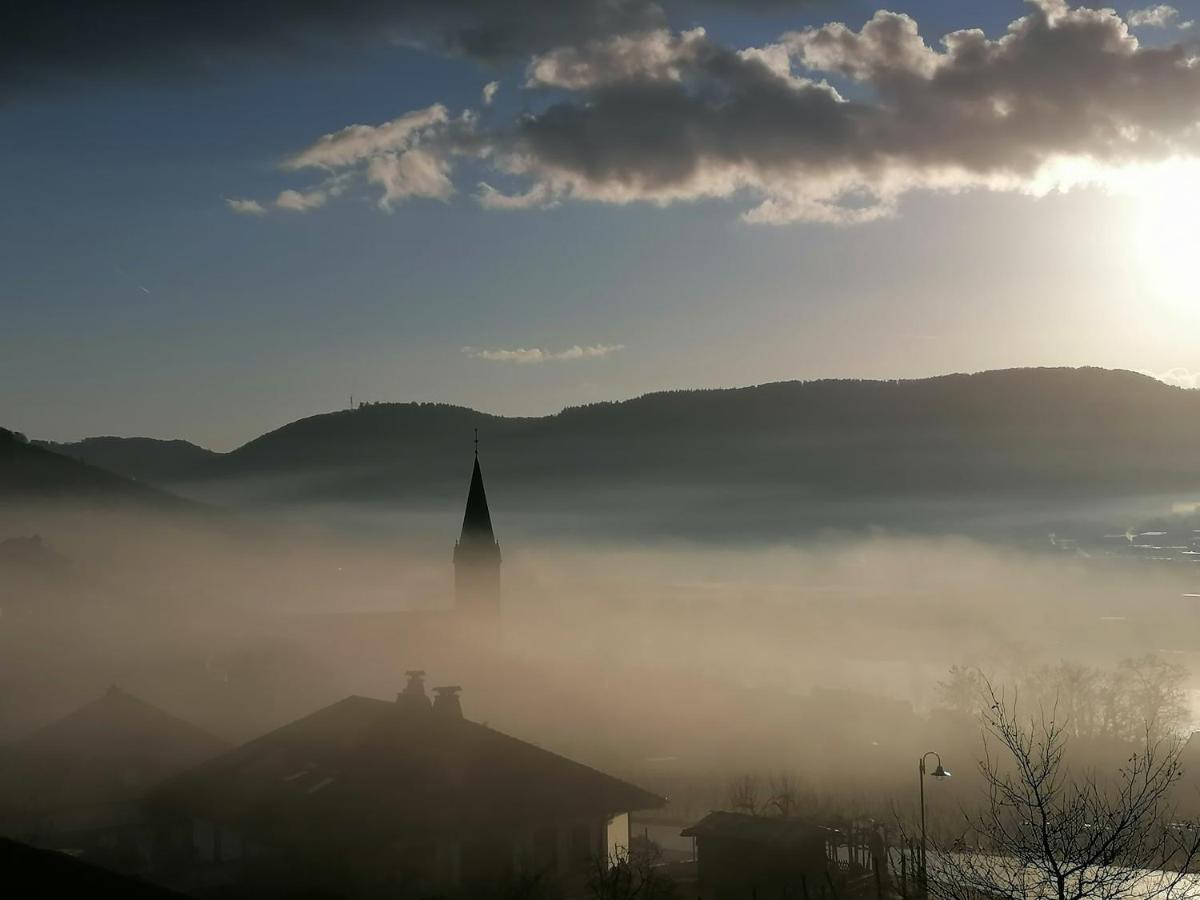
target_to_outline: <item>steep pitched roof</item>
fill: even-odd
[[[115,802],[134,798],[155,782],[180,772],[228,748],[226,742],[114,686],[103,695],[6,749],[0,759],[0,804],[10,809],[50,809],[96,803]]]
[[[251,833],[292,841],[386,841],[411,829],[535,822],[598,814],[607,815],[660,806],[665,800],[610,776],[469,720],[353,695],[235,749],[168,782],[151,799],[161,809],[229,823]]]
[[[460,543],[472,543],[476,542],[495,543],[494,535],[478,457],[476,454],[471,478],[460,539]]]

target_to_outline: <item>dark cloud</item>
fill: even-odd
[[[1059,185],[1097,165],[1113,166],[1196,155],[1200,110],[1200,66],[1187,46],[1143,47],[1114,12],[1070,7],[1058,0],[1042,0],[996,40],[975,29],[953,33],[936,50],[925,43],[910,16],[880,11],[858,32],[838,23],[784,35],[771,47],[736,52],[713,43],[701,33],[610,39],[545,54],[529,66],[530,85],[568,90],[574,95],[520,121],[507,136],[501,163],[543,185],[537,197],[660,202],[729,196],[743,190],[764,199],[747,217],[759,221],[858,221],[891,212],[898,195],[915,188],[987,187],[1036,191]],[[831,74],[859,82],[870,99],[849,103],[820,79]]]
[[[663,4],[654,0],[216,0],[173,2],[158,0],[9,0],[0,14],[0,92],[10,93],[50,85],[84,85],[97,80],[192,75],[240,61],[302,59],[333,54],[369,44],[401,43],[418,45],[487,62],[507,60],[608,35],[661,27],[668,19]],[[774,9],[803,6],[808,0],[782,0],[767,4]],[[693,5],[666,1],[665,6],[690,9]],[[733,0],[707,0],[722,5]]]
[[[248,59],[308,58],[371,43],[418,43],[488,61],[524,55],[581,39],[662,24],[662,9],[647,0],[319,0],[208,0],[204,2],[162,2],[158,0],[15,0],[0,17],[0,86],[8,92],[47,84],[84,83],[94,79],[142,77],[155,74],[189,74]]]

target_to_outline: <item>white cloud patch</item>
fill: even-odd
[[[1163,372],[1156,373],[1147,371],[1142,372],[1169,385],[1189,389],[1200,389],[1200,371],[1193,371],[1183,367],[1176,367]]]
[[[417,147],[401,153],[388,153],[372,158],[366,169],[366,177],[368,181],[383,187],[383,194],[378,202],[381,209],[390,210],[396,204],[412,197],[419,197],[444,200],[453,195],[454,187],[449,177],[450,163],[435,152]]]
[[[357,124],[323,136],[307,148],[287,158],[281,165],[287,171],[318,169],[328,173],[328,179],[309,191],[284,190],[275,201],[278,207],[293,211],[307,211],[324,205],[359,182],[382,189],[376,202],[381,209],[389,211],[410,198],[447,199],[456,193],[451,176],[451,157],[466,150],[469,136],[474,133],[475,119],[470,112],[453,119],[444,105],[435,104],[374,126]]]
[[[435,104],[424,109],[411,112],[376,126],[356,124],[323,136],[310,146],[284,161],[283,169],[294,170],[316,167],[332,170],[341,169],[356,163],[390,153],[402,152],[412,145],[420,135],[431,127],[448,121],[449,115],[445,105]]]
[[[526,88],[559,88],[578,91],[637,79],[655,81],[680,81],[694,56],[705,45],[706,33],[702,27],[676,34],[664,29],[591,41],[579,47],[568,46],[534,57],[526,69]]]
[[[275,205],[281,209],[294,212],[304,212],[324,206],[329,198],[329,193],[321,189],[308,192],[302,192],[289,189],[280,192],[275,201]]]
[[[474,358],[491,361],[525,364],[605,358],[624,349],[622,344],[599,344],[586,346],[576,345],[561,351],[552,351],[540,348],[487,349],[464,347],[462,352]]]
[[[1165,28],[1178,18],[1179,14],[1178,10],[1170,5],[1160,4],[1132,11],[1128,15],[1128,23],[1134,27],[1148,27]]]
[[[486,209],[507,210],[545,209],[558,204],[556,200],[547,184],[536,183],[526,191],[513,194],[503,193],[486,182],[480,182],[475,196],[480,205]]]
[[[252,199],[234,198],[225,198],[225,202],[229,209],[238,214],[254,216],[261,216],[265,215],[267,211],[265,207],[256,200]]]
[[[491,81],[484,85],[481,92],[481,101],[484,106],[490,106],[492,103],[500,87],[500,81]]]

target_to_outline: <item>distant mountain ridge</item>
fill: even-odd
[[[193,505],[156,487],[133,481],[81,460],[67,457],[30,442],[20,433],[0,427],[0,498],[44,501],[51,500],[80,501],[105,505],[127,504],[160,508],[187,508]]]
[[[632,400],[573,407],[545,417],[509,418],[444,404],[382,403],[308,417],[269,432],[228,453],[181,451],[173,443],[110,439],[55,446],[65,452],[119,470],[172,472],[175,485],[255,480],[259,497],[275,501],[444,501],[462,494],[473,429],[478,427],[488,486],[508,502],[539,504],[539,495],[677,488],[787,501],[1024,494],[1099,497],[1145,492],[1200,489],[1200,392],[1183,390],[1133,372],[1093,368],[1004,370],[897,381],[835,380],[772,383],[754,387],[653,393]]]
[[[83,461],[127,478],[154,483],[164,483],[189,476],[220,454],[183,440],[167,440],[139,437],[98,436],[68,443],[33,441],[36,445],[62,455]]]

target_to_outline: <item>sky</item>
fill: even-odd
[[[901,378],[1026,365],[1092,365],[1137,369],[1190,388],[1200,372],[1200,313],[1192,246],[1200,210],[1200,0],[1101,9],[1050,1],[864,3],[857,0],[578,0],[430,0],[181,5],[166,12],[147,0],[103,4],[51,0],[0,14],[0,424],[46,440],[109,434],[183,438],[223,451],[297,418],[365,401],[445,401],[503,414],[530,415],[652,391],[828,377]]]

